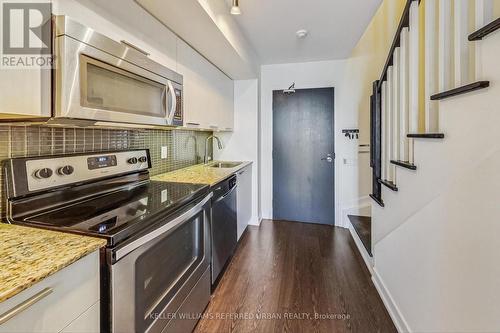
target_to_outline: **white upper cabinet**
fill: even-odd
[[[234,129],[234,105],[233,100],[234,96],[233,81],[209,62],[196,51],[183,41],[179,39],[177,50],[177,70],[184,78],[184,126],[191,128],[195,128],[215,130],[230,131]]]
[[[220,100],[218,106],[218,120],[217,122],[220,130],[225,131],[232,131],[234,128],[234,82],[230,79],[223,75],[220,84],[221,84],[219,92]]]
[[[234,102],[233,81],[206,59],[145,11],[134,1],[111,0],[105,1],[90,0],[83,3],[76,0],[53,0],[53,12],[57,15],[66,15],[83,24],[117,41],[125,40],[150,53],[150,58],[182,74],[184,78],[184,127],[225,131],[232,131],[234,127]],[[10,117],[19,118],[24,116],[37,117],[51,117],[51,76],[50,71],[10,69],[0,69],[0,118]]]
[[[51,113],[51,77],[50,70],[44,69],[20,69],[12,68],[13,69],[0,68],[0,118],[50,117]]]

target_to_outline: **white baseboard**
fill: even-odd
[[[354,228],[350,222],[348,220],[348,228],[360,253],[368,269],[373,276],[373,258],[369,256],[369,255],[362,242],[354,229]]]
[[[260,218],[252,218],[248,223],[248,225],[259,226],[260,226],[261,222],[262,222],[262,218],[258,219]]]
[[[372,280],[385,306],[397,329],[401,333],[412,332],[409,326],[395,302],[389,291],[386,287],[377,271],[374,266],[372,276]]]
[[[350,226],[350,222],[347,215],[370,216],[371,216],[371,202],[369,197],[360,197],[355,200],[343,205],[340,216],[340,223],[337,223],[336,226],[347,228],[351,227]],[[365,211],[369,212],[368,215]]]
[[[357,198],[354,200],[342,203],[342,211],[346,211],[353,215],[359,215],[359,214],[358,210],[362,208],[369,207],[371,207],[371,200],[369,196],[364,196]]]

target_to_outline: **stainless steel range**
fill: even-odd
[[[149,179],[150,157],[147,149],[104,153],[12,159],[6,161],[4,168],[7,180],[8,209],[8,221],[12,223],[105,238],[108,242],[106,248],[101,251],[101,316],[103,332],[190,332],[198,322],[194,313],[201,314],[210,300],[210,200],[212,196],[207,186],[201,185],[158,182]]]

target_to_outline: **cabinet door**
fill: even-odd
[[[178,43],[178,72],[184,76],[184,123],[186,127],[190,127],[215,130],[229,128],[233,129],[233,81],[209,62],[195,50],[179,38]]]
[[[50,70],[44,69],[0,69],[0,118],[44,117],[51,117],[51,77]]]
[[[237,210],[237,230],[238,240],[239,240],[249,223],[252,217],[252,165],[246,167],[237,173],[237,187],[238,191],[237,196],[238,203],[237,204],[238,209]]]
[[[58,272],[37,283],[28,289],[5,301],[0,304],[0,314],[12,314],[12,317],[0,325],[0,332],[59,332],[71,323],[99,300],[99,289],[100,285],[99,270],[99,251],[90,254]]]
[[[221,130],[226,131],[232,131],[234,128],[234,82],[226,77],[225,76],[221,78],[220,86],[221,84],[220,94],[221,92],[220,104],[218,108],[219,112],[219,125]]]
[[[100,332],[100,302],[96,302],[93,306],[86,311],[60,332],[62,333],[96,333]]]

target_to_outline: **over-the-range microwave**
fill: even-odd
[[[150,59],[147,54],[125,42],[117,42],[65,16],[54,16],[54,52],[55,58],[53,76],[53,114],[56,120],[65,118],[101,122],[173,126],[183,126],[183,76]]]

